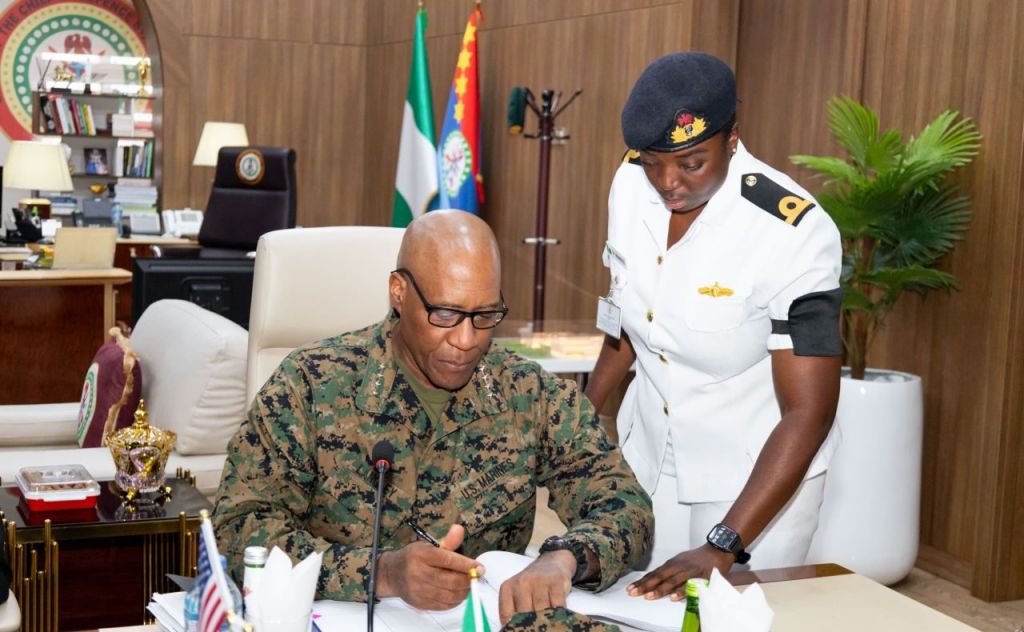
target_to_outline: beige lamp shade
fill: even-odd
[[[63,147],[57,144],[29,141],[12,141],[3,171],[3,186],[9,188],[26,189],[46,191],[66,191],[74,189]]]
[[[216,166],[219,150],[223,147],[249,146],[247,133],[244,125],[240,123],[209,121],[205,123],[193,161],[193,166]]]

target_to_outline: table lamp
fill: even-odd
[[[59,144],[30,141],[12,141],[3,171],[3,184],[4,188],[28,189],[34,192],[43,191],[68,191],[73,189],[69,166],[65,157],[64,148]],[[49,218],[51,204],[49,200],[36,197],[19,200],[19,208],[24,212],[36,207],[41,218]]]
[[[224,147],[248,146],[249,142],[244,124],[228,122],[207,121],[204,125],[193,162],[193,166],[203,166],[216,167],[219,150]]]

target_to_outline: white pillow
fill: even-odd
[[[227,442],[239,427],[246,412],[245,382],[248,333],[245,329],[225,318],[187,301],[168,299],[151,304],[141,316],[131,336],[131,345],[140,358],[143,377],[142,390],[151,424],[177,433],[176,451],[183,455],[216,454],[226,452]]]

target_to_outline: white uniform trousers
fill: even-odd
[[[653,570],[675,555],[700,546],[706,542],[706,536],[713,526],[723,520],[734,501],[695,503],[679,503],[673,452],[670,444],[652,499],[655,521],[654,538],[650,561],[643,570]],[[760,569],[793,566],[804,564],[818,521],[820,507],[822,502],[826,472],[803,481],[787,504],[746,551],[751,554],[750,563],[740,568]]]

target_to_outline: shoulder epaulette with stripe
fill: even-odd
[[[741,191],[743,197],[765,211],[792,226],[797,226],[806,214],[816,205],[813,200],[800,197],[775,182],[763,174],[759,173],[749,173],[742,176]]]

